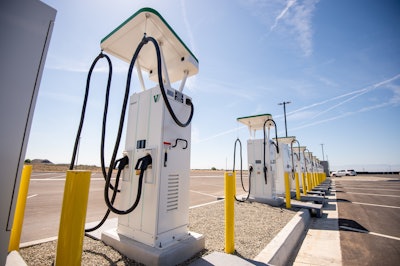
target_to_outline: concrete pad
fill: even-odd
[[[323,196],[313,195],[305,195],[307,196],[301,195],[300,200],[303,201],[308,201],[318,203],[324,205],[325,203],[325,198]]]
[[[102,226],[98,229],[94,231],[86,233],[88,235],[96,239],[101,240],[101,236],[103,232],[103,231],[107,231],[111,229],[116,228],[118,224],[118,218],[109,218],[111,219],[107,219]],[[99,221],[95,221],[97,222],[93,222],[87,223],[85,224],[85,228],[93,228],[93,227],[98,225]]]
[[[339,230],[338,223],[338,215],[337,204],[335,200],[334,200],[329,203],[336,205],[334,208],[324,209],[324,216],[321,218],[312,218],[309,229],[298,253],[295,261],[293,265],[299,266],[306,265],[342,265],[342,261]],[[330,199],[336,199],[336,195],[332,195],[327,197]]]
[[[125,236],[117,233],[116,229],[112,229],[102,233],[102,237],[101,238],[104,243],[111,246],[126,256],[138,262],[148,265],[176,265],[187,260],[205,248],[205,240],[204,236],[193,232],[190,232],[185,238],[181,239],[166,247],[162,248],[155,248],[136,241]]]
[[[325,196],[325,192],[321,191],[316,191],[310,190],[312,191],[308,191],[307,194],[314,195],[316,195]]]
[[[251,202],[257,202],[267,204],[274,207],[278,207],[282,205],[284,202],[283,198],[278,197],[276,198],[269,198],[253,197],[255,198],[250,197],[248,200]]]
[[[209,266],[213,265],[218,266],[242,266],[267,265],[269,264],[262,263],[255,261],[249,261],[234,255],[224,253],[220,252],[214,252],[210,254],[201,258],[190,264],[188,265],[193,266]]]
[[[291,257],[293,252],[303,238],[307,231],[308,226],[310,219],[310,214],[308,210],[300,210],[289,222],[275,237],[253,260],[274,265],[287,265]]]
[[[27,266],[26,262],[23,260],[18,251],[12,251],[8,254],[5,266]]]

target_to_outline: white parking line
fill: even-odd
[[[191,192],[198,193],[199,194],[212,197],[216,198],[220,197],[212,194],[210,194],[201,192],[192,190],[189,191]]]
[[[364,205],[373,206],[379,207],[392,208],[400,209],[400,207],[396,206],[384,205],[373,204],[367,203],[355,202],[351,202],[354,204]]]
[[[56,177],[50,178],[45,179],[43,178],[33,179],[30,181],[65,181],[66,179],[64,175],[64,178],[54,178]],[[91,181],[104,181],[104,179],[102,178],[91,178]],[[116,180],[114,179],[116,178],[112,178],[112,181]]]
[[[36,172],[31,174],[32,177],[35,176],[50,175],[55,174],[53,173],[47,173],[49,172],[41,173]]]
[[[59,178],[55,179],[51,178],[43,179],[44,178],[41,178],[37,179],[31,179],[31,181],[65,181],[65,178]]]
[[[367,193],[351,192],[346,192],[346,194],[353,194],[366,195],[377,196],[392,197],[400,197],[399,195],[389,195],[377,194]]]
[[[64,177],[65,180],[66,174],[62,174],[64,175],[59,175],[50,177],[49,179],[56,179],[62,177]]]
[[[224,199],[220,199],[222,200],[218,200],[202,204],[191,206],[190,205],[189,209],[192,209],[205,206],[208,205],[213,204],[224,201]]]
[[[355,190],[375,190],[390,191],[400,191],[400,189],[390,189],[374,188],[358,188],[350,187],[346,187],[346,189]]]
[[[363,233],[369,234],[373,235],[387,238],[396,240],[400,240],[400,238],[398,237],[396,237],[388,235],[382,234],[371,232],[364,230],[359,229],[345,226],[338,226],[341,228],[347,230]]]

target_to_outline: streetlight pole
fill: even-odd
[[[324,144],[322,143],[320,144],[322,148],[322,151],[323,161],[325,161],[324,154],[324,147],[323,149]]]
[[[279,105],[283,105],[284,109],[284,113],[285,129],[286,137],[288,137],[287,131],[287,127],[286,114],[286,104],[290,104],[292,102],[288,101],[286,102],[284,101],[280,103],[277,104]]]

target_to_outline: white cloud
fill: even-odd
[[[183,21],[189,38],[190,46],[192,48],[188,48],[191,49],[194,53],[196,50],[195,39],[192,32],[189,21],[188,22],[188,17],[187,15],[185,1],[183,0],[181,0],[181,8],[183,17]]]
[[[313,41],[312,18],[319,0],[289,0],[285,2],[279,0],[275,1],[244,0],[240,2],[249,9],[252,15],[256,17],[265,25],[269,28],[269,33],[267,35],[273,31],[283,35],[285,35],[295,39],[297,44],[299,45],[305,56],[310,56],[313,52]]]
[[[273,25],[272,25],[270,29],[271,31],[277,26],[279,22],[285,15],[288,11],[293,5],[294,4],[296,3],[296,0],[288,0],[288,1],[285,7],[275,19],[275,21]]]
[[[312,17],[315,10],[315,7],[319,0],[312,0],[308,1],[296,2],[288,14],[284,19],[283,17],[283,21],[288,27],[290,32],[292,33],[299,44],[303,51],[305,56],[310,56],[313,51],[313,45],[312,40],[313,36],[312,23]]]
[[[399,85],[389,84],[387,87],[392,90],[393,94],[393,95],[390,101],[392,104],[396,105],[400,104],[400,87]]]

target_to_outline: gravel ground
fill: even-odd
[[[265,204],[244,202],[242,203],[235,202],[235,255],[245,258],[253,259],[277,234],[292,218],[297,210],[290,210],[273,207]],[[205,250],[192,259],[191,262],[197,257],[203,256],[214,251],[224,252],[224,205],[222,200],[221,202],[191,209],[189,213],[190,217],[190,221],[189,230],[204,235],[206,240]],[[82,265],[141,265],[129,259],[112,248],[103,244],[102,242],[85,237],[84,241],[82,259]],[[21,249],[20,253],[28,265],[52,265],[55,257],[56,249],[56,241],[45,243]],[[187,264],[191,261],[189,261],[183,264]]]

